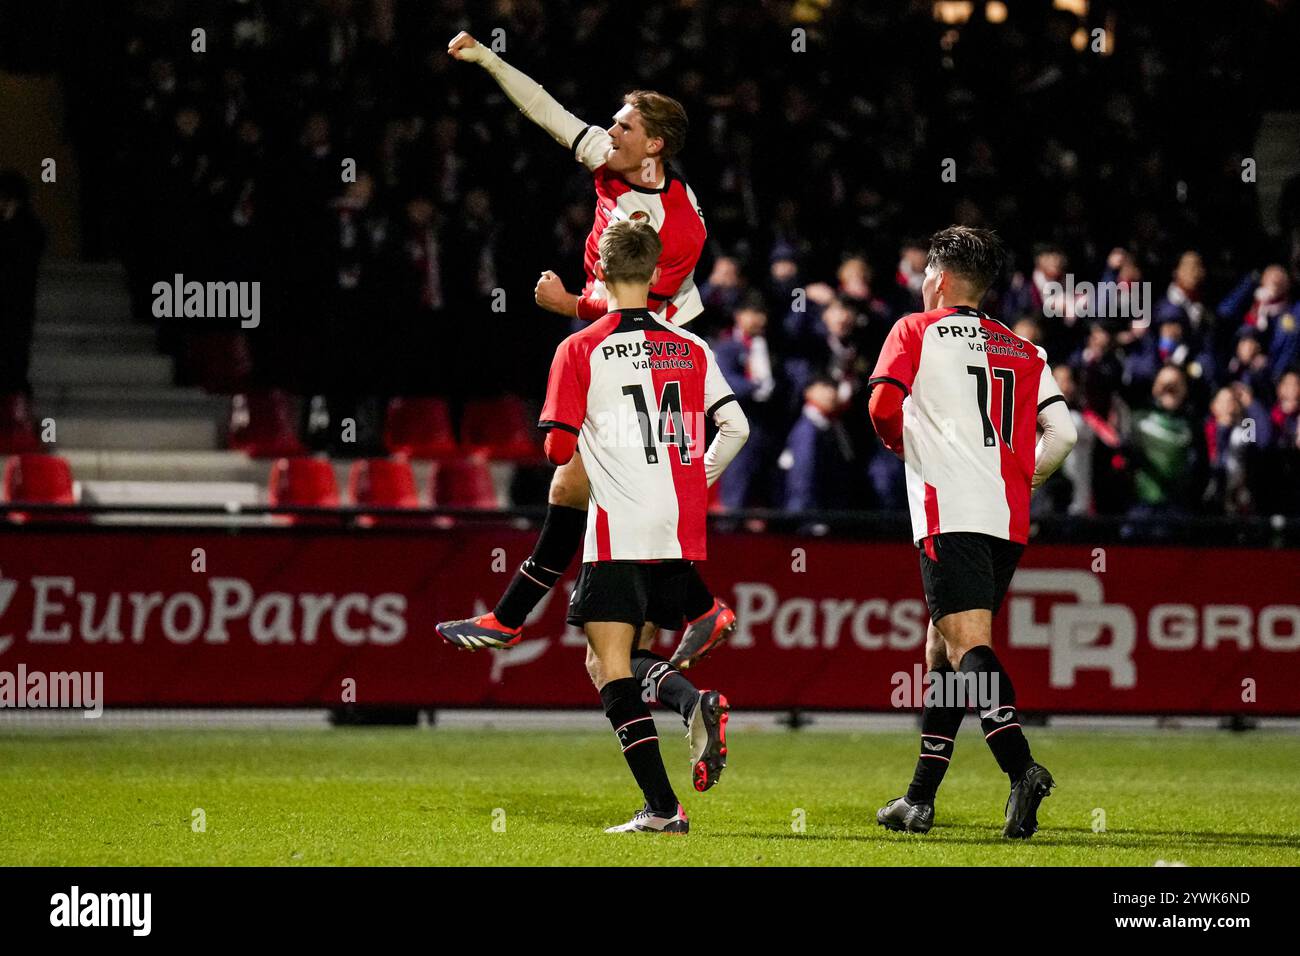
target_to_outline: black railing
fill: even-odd
[[[103,504],[55,505],[0,503],[0,533],[126,528],[137,531],[157,523],[148,519],[166,518],[165,527],[189,527],[237,532],[252,530],[311,531],[372,531],[417,533],[460,526],[508,523],[539,526],[546,509],[537,506],[498,510],[439,508],[305,507],[229,504],[150,505],[146,504],[113,505]],[[1052,515],[1035,519],[1030,527],[1033,542],[1085,545],[1173,545],[1215,547],[1300,548],[1300,516],[1178,517],[1156,516],[1107,516],[1077,517]],[[907,541],[912,529],[905,512],[826,511],[794,513],[759,508],[710,515],[711,531],[737,534],[781,533],[815,538]]]

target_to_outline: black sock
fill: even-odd
[[[600,691],[605,713],[614,729],[625,758],[633,775],[644,794],[646,803],[654,813],[669,815],[676,814],[678,801],[669,781],[660,753],[657,731],[647,702],[642,699],[639,681],[634,678],[622,678],[607,683]]]
[[[657,702],[678,712],[685,722],[689,720],[698,702],[700,692],[680,671],[665,658],[651,651],[638,649],[632,652],[632,666],[633,676],[640,684],[642,698],[648,702]]]
[[[933,803],[938,789],[949,766],[955,744],[955,737],[965,714],[966,704],[964,699],[955,699],[955,688],[950,676],[955,673],[948,662],[930,670],[921,722],[920,754],[906,797],[909,802]]]
[[[1014,783],[1032,762],[1029,745],[1022,731],[1019,717],[1015,707],[1015,692],[1009,677],[1003,669],[991,647],[981,644],[967,651],[960,662],[960,672],[974,679],[974,685],[967,688],[968,698],[972,693],[977,703],[985,738],[1000,767]]]
[[[539,537],[532,554],[519,568],[493,612],[496,618],[507,627],[517,628],[522,626],[527,617],[568,568],[582,545],[585,532],[586,510],[550,504]]]
[[[708,613],[712,610],[715,599],[708,586],[704,583],[697,567],[693,563],[684,577],[684,592],[682,596],[682,608],[686,622],[690,622]]]

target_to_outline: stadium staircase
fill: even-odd
[[[173,384],[172,359],[158,352],[154,327],[132,320],[124,270],[117,264],[85,264],[62,261],[48,264],[41,274],[30,376],[36,422],[53,419],[55,442],[47,449],[67,458],[80,484],[83,502],[115,504],[163,504],[237,501],[244,504],[257,504],[267,468],[241,454],[218,450],[230,400]]]
[[[37,433],[44,439],[52,422],[54,441],[45,443],[45,451],[61,456],[70,464],[82,504],[256,506],[273,502],[268,483],[275,471],[275,461],[226,447],[232,414],[232,397],[175,384],[173,359],[159,350],[154,326],[133,320],[125,273],[119,264],[57,260],[47,263],[40,277],[30,377],[33,391],[31,409]],[[415,462],[413,470],[421,503],[437,499],[456,463]],[[516,464],[495,460],[485,471],[495,501],[507,506]],[[351,488],[353,461],[330,461],[339,490]],[[293,398],[290,415],[296,425],[300,400]]]

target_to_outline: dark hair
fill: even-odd
[[[1000,239],[992,230],[956,225],[937,232],[930,239],[928,263],[937,269],[955,274],[968,283],[973,293],[982,296],[1001,273],[1005,254]]]

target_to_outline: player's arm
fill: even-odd
[[[543,271],[535,287],[535,302],[541,307],[549,311],[570,317],[575,317],[590,321],[601,317],[607,312],[607,305],[604,299],[588,299],[569,292],[564,288],[563,281],[551,270]],[[598,305],[598,312],[589,306],[584,312],[584,303],[594,303]]]
[[[901,458],[904,454],[903,434],[904,430],[903,402],[909,394],[915,378],[920,351],[920,336],[916,313],[899,319],[889,332],[869,382],[871,390],[868,409],[873,426],[883,444]]]
[[[1036,490],[1059,468],[1075,445],[1079,436],[1066,402],[1056,383],[1049,366],[1045,362],[1040,382],[1037,421],[1042,433],[1036,446],[1035,465],[1031,486]]]
[[[577,448],[578,438],[585,419],[590,370],[588,352],[572,335],[557,348],[549,374],[546,398],[539,420],[539,427],[548,430],[543,448],[549,462],[557,466],[570,462]]]
[[[706,414],[711,417],[717,427],[717,432],[704,457],[704,462],[707,485],[712,486],[746,443],[750,433],[748,421],[736,397],[722,374],[712,350],[700,340],[699,345],[703,350],[707,364],[705,378],[705,392]]]
[[[541,127],[559,143],[572,151],[575,157],[588,168],[594,170],[604,163],[609,141],[608,134],[599,127],[591,126],[569,112],[532,79],[507,63],[488,47],[478,42],[468,33],[461,32],[449,43],[448,52],[453,58],[479,64],[490,74],[510,100],[533,122]]]
[[[873,384],[869,401],[869,413],[874,429],[884,445],[900,458],[904,456],[903,437],[903,402],[906,395],[903,389],[887,381]]]

